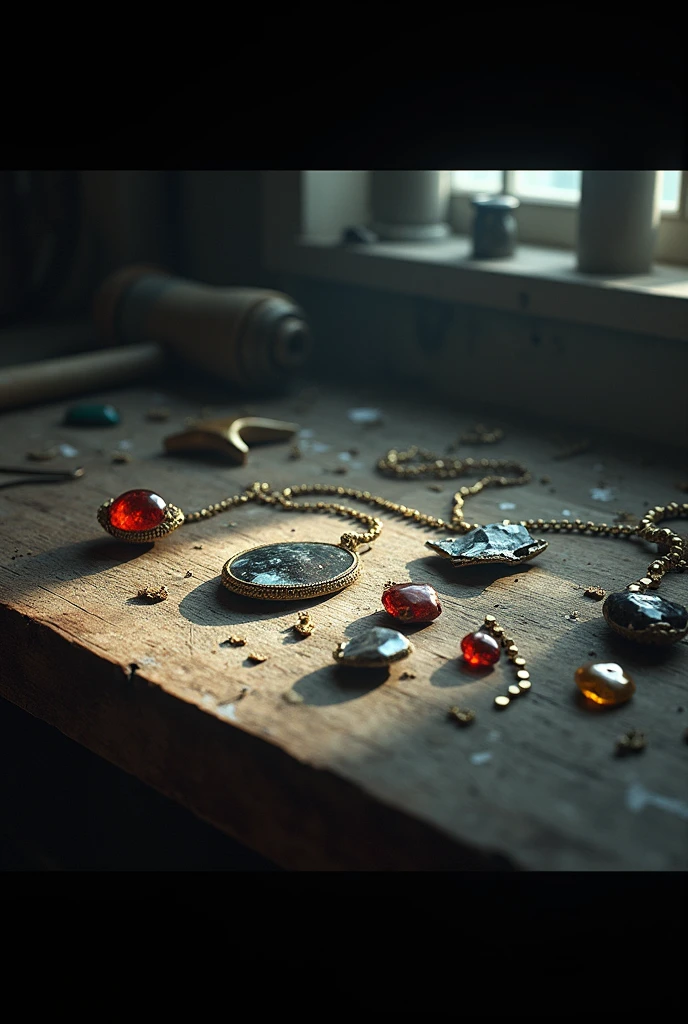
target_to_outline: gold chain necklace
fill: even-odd
[[[534,519],[483,525],[466,522],[463,511],[465,498],[479,493],[487,486],[523,485],[531,479],[522,463],[499,459],[442,459],[416,447],[404,452],[391,449],[376,463],[379,472],[401,480],[429,476],[439,479],[450,479],[480,470],[486,474],[470,486],[463,486],[455,493],[449,522],[363,490],[328,484],[303,484],[276,490],[264,482],[257,482],[244,491],[188,514],[149,490],[131,490],[101,505],[97,514],[99,523],[109,534],[127,542],[148,543],[164,537],[180,526],[200,522],[253,501],[291,511],[324,512],[355,520],[367,527],[362,533],[344,532],[337,544],[308,541],[280,542],[251,548],[233,554],[222,567],[222,581],[227,588],[244,596],[267,600],[296,600],[333,594],[356,581],[362,568],[356,548],[374,542],[382,530],[382,520],[336,501],[322,501],[322,496],[354,499],[429,529],[462,536],[427,542],[433,550],[458,566],[493,562],[520,563],[535,557],[547,549],[547,541],[534,539],[527,531],[576,532],[592,536],[635,537],[658,544],[663,550],[648,567],[646,575],[630,584],[625,592],[607,595],[603,608],[605,618],[613,630],[638,642],[660,644],[673,643],[688,633],[688,610],[653,593],[668,570],[684,571],[687,564],[681,535],[657,525],[665,519],[688,516],[688,503],[652,507],[636,525]],[[317,501],[294,500],[309,495],[321,496]]]

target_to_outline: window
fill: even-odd
[[[575,245],[578,206],[580,199],[582,174],[580,170],[515,171],[503,170],[479,171],[452,171],[452,196],[451,219],[455,230],[460,233],[469,232],[472,218],[470,199],[474,194],[504,191],[517,196],[522,201],[518,216],[520,237],[523,242],[569,248]],[[688,236],[688,201],[685,172],[678,170],[663,171],[661,202],[662,219],[657,246],[657,260],[667,262],[684,262]]]

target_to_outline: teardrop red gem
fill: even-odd
[[[120,530],[133,532],[153,530],[162,523],[165,518],[166,503],[162,497],[150,490],[136,489],[125,492],[117,497],[111,506],[109,516],[111,525]]]

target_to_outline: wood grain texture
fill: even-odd
[[[204,410],[215,417],[249,412],[300,422],[327,451],[305,450],[301,459],[289,459],[287,444],[253,449],[247,467],[163,454],[162,440],[201,410],[186,399],[139,390],[105,394],[123,412],[121,427],[84,429],[60,427],[64,405],[4,415],[5,463],[21,461],[27,451],[65,441],[78,448],[87,476],[69,484],[0,487],[2,695],[283,866],[295,869],[435,869],[662,870],[686,868],[688,747],[681,737],[688,722],[687,641],[664,651],[637,648],[608,631],[599,604],[582,594],[590,584],[619,590],[643,572],[655,549],[639,542],[553,535],[547,552],[526,566],[456,570],[424,548],[424,531],[383,515],[384,532],[365,555],[360,581],[338,595],[309,602],[254,604],[221,588],[220,567],[232,552],[257,544],[298,539],[336,541],[346,527],[335,516],[291,514],[253,505],[186,527],[151,547],[125,546],[101,533],[94,515],[101,501],[136,486],[150,487],[188,511],[236,492],[258,478],[278,485],[330,481],[366,489],[446,517],[453,488],[381,479],[373,466],[385,448],[416,443],[439,450],[476,421],[470,412],[407,404],[361,391],[322,393],[314,404],[288,399]],[[639,514],[652,504],[683,499],[677,484],[688,475],[675,458],[643,457],[634,442],[595,439],[591,451],[560,462],[552,456],[580,438],[501,420],[506,437],[494,447],[465,446],[463,455],[520,458],[534,474],[528,487],[487,490],[467,504],[471,519],[484,522],[535,516],[611,520],[619,509]],[[344,670],[331,660],[336,644],[368,624],[392,625],[379,603],[383,585],[388,580],[430,582],[439,590],[445,612],[434,623],[408,632],[416,651],[392,668],[387,679]],[[513,681],[506,663],[477,678],[457,659],[460,639],[488,613],[495,614],[527,657],[534,688],[504,712],[493,710],[493,697]],[[637,693],[629,705],[593,713],[580,705],[573,682],[574,668],[593,658],[619,661],[637,682]],[[632,726],[646,733],[649,747],[638,756],[614,757],[615,738]],[[346,409],[364,403],[383,407],[384,424],[366,429],[347,420]],[[477,721],[463,730],[448,720],[447,709],[457,703],[475,708]],[[670,575],[659,593],[686,603],[688,576]],[[165,585],[169,599],[149,605],[136,598],[139,588]],[[291,627],[306,607],[317,625],[311,637],[300,638]],[[121,440],[131,442],[132,462],[115,466],[109,455]],[[168,423],[149,423],[144,413],[155,403],[172,408]],[[615,489],[613,502],[594,501],[590,491],[601,484]],[[230,633],[246,636],[246,647],[225,645]],[[269,656],[258,665],[246,658],[254,650]],[[300,704],[283,699],[289,690],[304,698]]]

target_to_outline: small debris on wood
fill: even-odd
[[[156,589],[147,587],[139,589],[136,596],[141,599],[145,599],[154,603],[166,600],[169,596],[166,587],[163,585]]]
[[[412,672],[404,670],[401,674],[399,678],[401,680],[416,679],[416,674]]]
[[[55,458],[59,453],[59,449],[56,447],[52,447],[44,450],[40,450],[30,451],[26,453],[26,458],[32,461],[46,461]]]
[[[471,724],[475,719],[475,712],[471,709],[453,706],[448,709],[448,716],[454,720],[458,724],[464,726]]]
[[[547,476],[543,476],[542,478],[541,476],[540,482],[541,484],[546,485],[551,483],[551,479]]]
[[[170,409],[166,407],[153,407],[146,412],[146,417],[149,421],[156,422],[164,422],[170,418]]]
[[[614,518],[614,524],[623,524],[636,525],[638,522],[638,517],[626,511],[620,510],[616,514]]]
[[[438,484],[428,484],[428,490],[439,493],[442,493],[444,490],[443,486]]]
[[[197,544],[199,545],[193,545],[193,549],[198,550],[204,549],[202,544]]]
[[[347,474],[348,470],[346,466],[336,466],[331,472],[336,475],[343,475]]]
[[[568,619],[571,620],[577,620],[579,619],[579,615],[578,611],[573,611],[565,617]]]
[[[616,751],[617,755],[624,755],[630,753],[637,753],[645,749],[647,742],[644,734],[634,729],[632,729],[618,738],[616,742]]]
[[[299,634],[304,637],[310,636],[313,632],[315,628],[315,624],[312,620],[309,611],[298,612],[298,621],[293,625],[293,629]]]
[[[247,660],[256,663],[260,663],[264,662],[269,658],[266,654],[255,652],[249,652],[247,655]]]
[[[303,703],[304,699],[300,694],[293,690],[288,690],[282,694],[283,699],[288,703],[297,704]]]
[[[348,410],[348,417],[351,422],[364,426],[374,426],[381,425],[383,421],[382,414],[379,409],[369,408],[352,408]]]
[[[357,552],[360,556],[361,555],[365,554],[371,550],[371,544],[367,544],[357,548]]]
[[[590,439],[584,439],[571,446],[553,455],[553,458],[557,460],[563,460],[574,457],[580,454],[586,453],[590,450],[592,443]]]
[[[348,454],[353,457],[357,457],[360,453],[359,449],[354,447],[355,448],[352,448],[348,449]]]
[[[124,464],[132,462],[132,456],[128,453],[124,451],[117,451],[112,453],[111,458],[112,463],[117,464]]]
[[[297,460],[302,458],[302,453],[301,449],[298,444],[293,444],[289,450],[288,458],[292,460]]]
[[[238,695],[235,699],[235,703],[245,698],[250,691],[250,687],[246,685],[242,686]]]
[[[220,646],[228,645],[237,647],[246,645],[247,641],[244,637],[236,635],[230,635],[226,640],[220,643]]]
[[[79,453],[78,449],[77,449],[71,445],[63,443],[58,446],[59,452],[61,455],[67,458],[71,458],[76,457]]]
[[[189,578],[193,576],[193,574],[191,570],[187,570],[187,571],[184,578]]]
[[[586,588],[584,592],[585,596],[589,597],[595,600],[602,600],[606,595],[606,591],[602,588],[598,586],[591,586]]]

